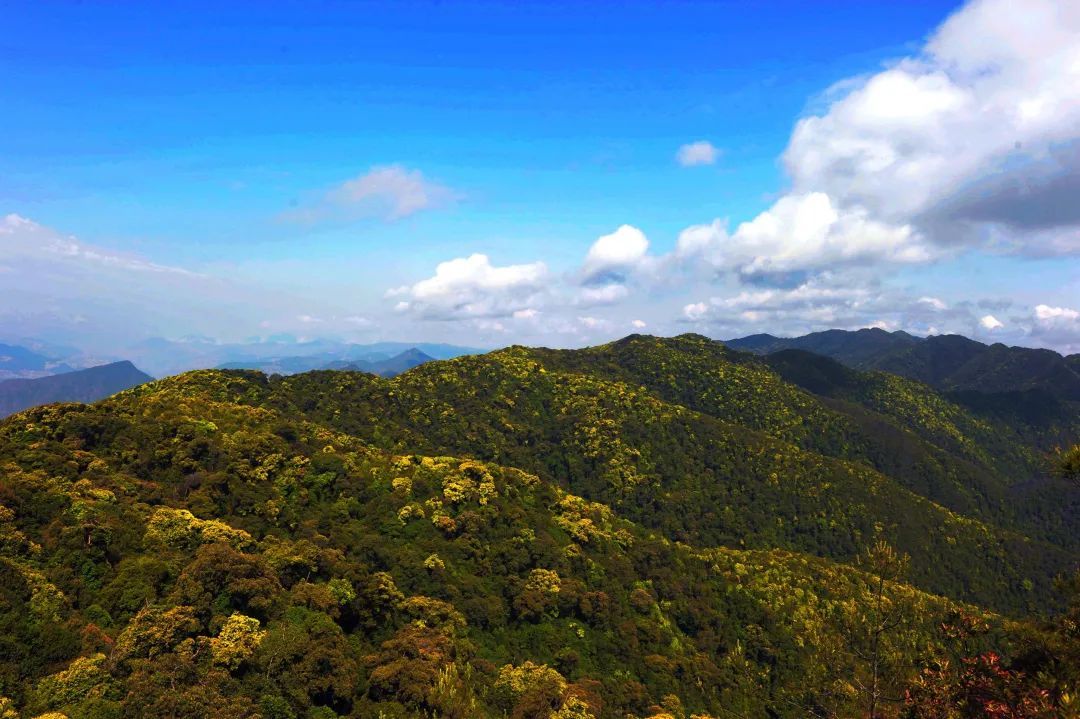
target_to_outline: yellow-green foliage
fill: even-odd
[[[86,699],[103,697],[113,685],[113,680],[107,669],[105,655],[100,652],[89,657],[79,657],[73,660],[65,670],[48,676],[39,681],[34,689],[31,701],[33,705],[44,708],[54,708],[63,707]]]
[[[400,602],[398,607],[405,617],[419,625],[452,634],[465,629],[466,621],[463,615],[450,604],[444,601],[424,596],[412,596]]]
[[[261,630],[259,620],[235,612],[224,622],[218,635],[210,639],[210,646],[214,662],[230,670],[235,670],[244,662],[252,657],[267,633]]]
[[[528,694],[540,692],[561,698],[565,694],[567,687],[566,680],[558,671],[544,664],[537,664],[531,661],[527,661],[519,665],[508,664],[501,667],[494,685],[495,691],[503,696],[505,702],[512,705]]]
[[[546,595],[557,595],[561,588],[561,580],[559,574],[555,571],[539,568],[531,571],[526,579],[525,586],[526,590],[534,591]]]
[[[147,543],[177,549],[189,549],[202,543],[225,542],[236,547],[246,546],[253,540],[247,531],[235,529],[220,520],[203,520],[196,517],[188,510],[159,507],[149,518],[144,539]]]
[[[63,592],[47,579],[44,573],[28,565],[9,560],[0,559],[0,562],[6,562],[20,575],[30,591],[30,599],[29,606],[32,616],[36,621],[47,622],[55,622],[60,620],[61,613],[68,607],[68,601]]]
[[[191,606],[177,606],[165,608],[152,606],[142,609],[119,635],[110,658],[115,662],[121,662],[133,658],[153,658],[170,650],[186,637],[196,632],[199,626]]]

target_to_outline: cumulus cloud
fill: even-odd
[[[680,235],[674,256],[681,260],[704,261],[717,272],[733,272],[749,281],[785,285],[819,272],[850,266],[885,267],[934,261],[974,246],[1031,255],[1080,254],[1080,70],[1080,4],[1058,0],[1030,0],[1020,13],[1010,0],[975,0],[948,18],[920,52],[868,77],[842,82],[829,93],[824,111],[798,121],[782,159],[792,186],[773,206],[729,233],[723,220],[688,228]]]
[[[425,210],[442,206],[457,199],[459,195],[449,188],[426,178],[419,170],[412,170],[397,164],[373,167],[365,173],[345,181],[325,194],[320,200],[310,206],[285,213],[283,217],[287,220],[309,223],[330,219],[349,219],[365,217],[380,217],[388,221],[395,221]]]
[[[683,309],[683,314],[685,318],[691,321],[697,321],[705,318],[710,307],[703,302],[701,302],[686,304]]]
[[[411,313],[424,319],[468,319],[509,317],[520,311],[527,311],[540,302],[549,282],[547,266],[540,262],[499,267],[492,265],[487,255],[474,254],[466,258],[460,258],[440,263],[433,276],[403,289],[393,290],[393,296],[406,296],[395,305],[398,311]]]
[[[681,233],[675,252],[685,259],[698,255],[718,268],[733,271],[746,280],[763,281],[773,284],[786,284],[793,273],[813,273],[847,265],[867,265],[882,262],[905,264],[925,262],[936,254],[934,248],[910,225],[896,226],[874,221],[863,208],[842,210],[824,193],[813,192],[805,194],[785,196],[752,220],[741,224],[729,236],[723,223],[691,227]]]
[[[602,236],[595,241],[587,252],[582,269],[582,281],[587,284],[611,284],[620,283],[646,260],[649,243],[644,233],[637,228],[629,225],[622,225],[612,233]]]
[[[1040,342],[1057,346],[1068,352],[1080,352],[1080,310],[1072,308],[1040,304],[1034,307],[1031,334],[1033,338]]]
[[[643,329],[647,327],[647,323],[640,319],[636,319],[631,321],[631,325],[636,329]]]
[[[988,314],[981,317],[979,321],[980,326],[988,331],[992,331],[1004,328],[1004,324],[992,315]]]
[[[720,152],[713,144],[704,140],[681,145],[676,154],[676,159],[681,166],[685,167],[715,164],[719,156]]]
[[[921,52],[873,76],[831,104],[826,113],[799,121],[783,158],[795,191],[825,192],[841,208],[861,207],[879,222],[914,226],[938,244],[973,243],[1006,239],[1017,245],[1012,249],[1033,254],[1080,251],[1080,205],[1074,201],[1080,188],[1080,148],[1077,144],[1080,121],[1080,4],[1059,0],[1029,0],[1020,12],[1010,0],[975,0],[954,14],[939,28]],[[1016,231],[1039,229],[1034,235]]]

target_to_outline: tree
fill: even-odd
[[[1063,478],[1073,482],[1080,482],[1080,442],[1066,449],[1059,449],[1053,459],[1053,469],[1054,473]]]
[[[858,564],[869,576],[865,593],[849,626],[848,635],[850,650],[856,660],[853,681],[868,719],[882,719],[886,704],[901,702],[898,679],[902,669],[898,664],[893,650],[905,626],[910,621],[911,607],[896,591],[890,591],[890,584],[901,580],[907,572],[908,556],[896,552],[885,540],[878,540],[859,557]]]

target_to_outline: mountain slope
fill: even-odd
[[[780,368],[695,335],[664,340],[639,336],[584,351],[513,349],[425,364],[390,380],[359,372],[325,371],[270,377],[255,371],[199,371],[137,386],[93,405],[58,404],[32,409],[0,423],[0,708],[24,713],[63,712],[68,717],[410,717],[581,719],[690,716],[759,719],[859,715],[865,711],[865,686],[876,665],[892,696],[929,676],[916,670],[992,649],[1035,675],[1043,666],[1068,675],[1040,625],[962,603],[971,600],[1020,616],[1054,605],[1050,577],[1077,565],[1078,553],[1065,542],[1030,539],[988,503],[979,517],[950,509],[918,492],[919,475],[940,461],[940,476],[979,497],[1013,486],[1011,449],[1022,443],[919,384],[849,370],[817,356],[798,385],[797,356]],[[911,553],[910,584],[896,581],[902,564],[881,539]],[[873,428],[905,442],[873,444]],[[969,465],[993,476],[977,487]],[[909,466],[895,458],[910,451],[923,457]]]
[[[390,450],[464,455],[524,468],[679,540],[739,546],[784,547],[847,560],[877,530],[913,556],[913,580],[928,589],[1003,609],[1020,609],[1048,594],[1052,576],[1076,561],[1076,515],[1066,510],[1077,494],[1075,489],[1016,518],[1009,493],[1011,478],[982,463],[990,461],[939,408],[914,404],[914,417],[902,411],[895,420],[878,415],[880,424],[897,421],[924,424],[932,419],[946,449],[921,441],[917,433],[891,425],[903,442],[875,449],[892,468],[884,475],[857,444],[868,437],[869,430],[776,376],[761,364],[717,363],[718,377],[691,370],[671,376],[706,379],[714,391],[690,393],[719,400],[711,408],[699,403],[697,410],[665,400],[647,386],[604,377],[607,366],[596,358],[621,343],[590,350],[555,352],[512,348],[487,355],[424,365],[390,381],[354,373],[312,373],[267,381],[251,375],[238,376],[229,399],[286,408]],[[667,361],[657,347],[669,349],[674,357],[705,357],[703,348],[731,352],[703,338],[639,339],[630,354]],[[936,482],[943,495],[951,482],[953,502],[971,511],[952,510],[918,492],[925,481]],[[903,462],[910,446],[927,455],[910,466]],[[586,373],[559,366],[555,357],[590,369]],[[976,427],[960,408],[943,402],[944,408]],[[1047,528],[1036,542],[1023,536],[1040,526]],[[986,573],[984,559],[993,557],[994,570]],[[1049,487],[1055,480],[1043,477],[1038,482]],[[610,362],[625,371],[625,359]],[[925,475],[937,465],[938,479]]]
[[[93,402],[145,382],[152,381],[152,377],[140,371],[128,361],[122,361],[96,367],[33,379],[15,379],[0,381],[0,418],[33,406],[56,402]]]
[[[852,568],[788,551],[680,546],[527,472],[466,459],[385,453],[297,414],[263,406],[275,389],[256,374],[200,372],[145,385],[93,406],[57,405],[35,409],[0,424],[0,575],[0,690],[28,713],[63,710],[68,716],[279,716],[618,717],[653,714],[660,705],[722,716],[799,717],[818,712],[852,715],[861,698],[851,686],[867,668],[859,653],[875,601],[876,578]],[[1012,630],[996,617],[889,582],[884,600],[903,609],[908,625],[884,638],[889,665],[903,682],[914,664],[967,645],[933,628],[962,610],[990,624],[989,642]]]

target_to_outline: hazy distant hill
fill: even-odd
[[[30,407],[55,402],[93,402],[153,379],[139,370],[130,361],[121,361],[92,368],[32,379],[13,379],[0,381],[0,419]]]
[[[375,352],[367,357],[353,360],[335,360],[327,361],[326,355],[276,358],[264,361],[238,361],[223,364],[217,369],[254,369],[269,374],[278,374],[287,375],[320,369],[362,371],[386,377],[392,377],[414,367],[436,359],[415,348],[411,348],[398,354],[384,358],[381,353]]]
[[[856,369],[886,371],[923,382],[944,391],[1017,392],[1037,390],[1049,392],[1060,399],[1080,400],[1080,363],[1076,355],[1065,357],[1050,350],[1007,346],[1000,344],[987,345],[958,335],[942,335],[919,338],[904,332],[888,332],[878,329],[864,329],[856,331],[830,330],[793,338],[784,338],[761,334],[725,341],[726,345],[738,350],[767,354],[789,349],[802,350],[829,357]]]
[[[393,377],[415,367],[436,359],[415,348],[412,348],[386,360],[349,363],[339,367],[327,366],[326,369],[336,369],[362,371],[386,377]]]
[[[206,338],[194,337],[181,340],[153,338],[122,350],[123,355],[156,376],[165,376],[193,369],[218,368],[251,368],[270,373],[290,374],[346,364],[387,360],[403,352],[415,349],[434,359],[446,359],[486,351],[476,348],[437,343],[382,342],[359,344],[323,339],[299,341],[289,337],[276,337],[264,340],[241,343],[220,343]]]
[[[5,344],[0,344],[0,379],[37,377],[69,371],[73,368],[59,362],[55,359],[25,347]]]

